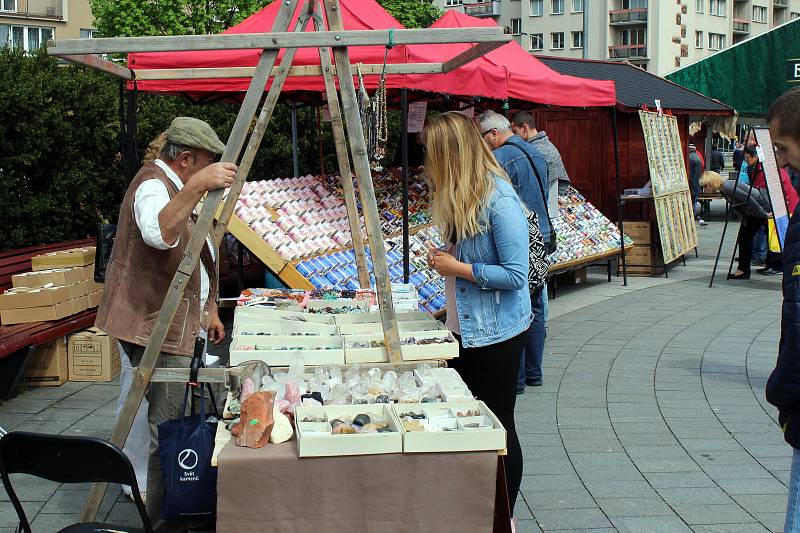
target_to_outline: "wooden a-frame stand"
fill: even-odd
[[[165,37],[106,38],[49,42],[48,54],[132,80],[137,77],[134,71],[106,60],[95,54],[234,49],[262,49],[261,54],[221,159],[225,162],[237,162],[270,75],[273,80],[240,162],[235,180],[226,197],[223,188],[208,193],[166,297],[110,440],[120,448],[124,445],[140,403],[153,376],[158,356],[188,280],[197,266],[202,247],[216,217],[219,221],[213,232],[214,245],[218,248],[287,77],[291,75],[323,75],[338,159],[361,287],[370,286],[348,154],[349,145],[358,186],[372,259],[386,347],[391,363],[402,363],[398,329],[393,304],[386,255],[354,84],[348,46],[367,46],[460,43],[477,43],[472,47],[443,63],[388,65],[387,73],[445,73],[461,66],[508,42],[512,38],[499,27],[411,30],[345,30],[337,0],[306,0],[292,31],[288,31],[299,0],[281,0],[281,5],[271,33]],[[301,47],[319,48],[321,64],[294,72],[291,66],[296,50]],[[219,77],[242,76],[241,69],[209,69],[196,75],[178,70],[161,72],[162,78]],[[94,484],[81,515],[82,522],[94,520],[105,492],[106,484]],[[279,49],[286,49],[280,67],[274,69]],[[305,32],[310,20],[314,20],[315,32]],[[327,31],[317,3],[324,9]],[[334,74],[339,80],[340,91],[337,96]],[[377,71],[373,64],[366,71]],[[328,50],[333,50],[333,64]]]

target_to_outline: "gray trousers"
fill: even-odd
[[[150,433],[150,439],[147,478],[147,493],[146,508],[152,524],[157,531],[186,531],[186,524],[166,522],[161,519],[161,511],[164,495],[164,485],[159,456],[158,437],[157,428],[163,422],[184,416],[181,412],[185,391],[185,383],[151,383],[146,393],[149,404],[148,409],[148,422]],[[158,358],[156,368],[189,368],[191,361],[190,357],[167,354],[162,352]],[[145,348],[128,342],[120,341],[122,347],[130,360],[132,367],[138,367],[144,353]]]

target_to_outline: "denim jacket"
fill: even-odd
[[[472,265],[472,272],[477,284],[459,277],[455,281],[455,299],[463,346],[469,348],[485,346],[505,341],[527,330],[532,319],[528,281],[529,250],[527,220],[518,197],[511,184],[495,175],[495,188],[486,210],[487,230],[479,235],[459,241],[458,260]]]
[[[546,242],[549,242],[550,230],[547,209],[547,201],[542,196],[542,190],[549,191],[547,162],[537,149],[517,135],[512,135],[505,144],[493,151],[495,157],[509,177],[519,197],[529,210],[536,212],[539,223],[540,230]],[[541,179],[541,189],[536,180],[536,175],[531,167],[526,153],[528,154],[533,161]],[[512,142],[526,152],[525,153],[516,147],[508,143]]]

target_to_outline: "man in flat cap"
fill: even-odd
[[[139,365],[169,287],[190,239],[197,204],[206,192],[230,186],[238,169],[234,164],[213,162],[226,148],[208,123],[189,117],[177,117],[171,123],[158,159],[144,164],[132,181],[121,204],[115,241],[106,274],[104,295],[97,314],[96,325],[120,341],[120,347],[135,368]],[[211,239],[207,237],[201,256],[201,261],[189,279],[163,345],[157,367],[189,367],[196,337],[207,333],[208,340],[217,344],[224,338],[224,328],[219,318],[215,298],[217,292],[216,255]],[[153,383],[148,390],[150,438],[146,502],[151,521],[161,529],[171,529],[172,524],[162,524],[160,519],[164,488],[158,453],[157,425],[167,420],[181,417],[184,385]]]

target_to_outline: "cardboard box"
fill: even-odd
[[[93,279],[87,279],[82,282],[84,289],[84,294],[89,295],[95,293],[104,289],[104,284],[95,282]]]
[[[87,295],[87,309],[91,309],[99,306],[102,300],[103,294],[103,290]]]
[[[650,276],[664,268],[657,250],[650,246],[636,246],[626,251],[625,260],[628,275],[637,276]],[[622,268],[620,264],[618,272],[622,273]]]
[[[398,453],[402,452],[403,446],[399,424],[389,404],[370,404],[363,405],[297,406],[295,413],[295,427],[298,439],[298,455],[302,457],[341,456]],[[328,421],[343,416],[354,417],[361,413],[380,418],[387,422],[392,431],[383,433],[370,433],[334,435],[330,433],[331,427]],[[304,418],[310,416],[322,418],[325,422],[302,422]]]
[[[38,346],[34,349],[27,367],[23,374],[22,381],[30,386],[61,386],[68,378],[68,350],[66,336]]]
[[[81,296],[72,300],[71,301],[73,305],[73,315],[84,311],[88,308],[88,301],[87,296]]]
[[[9,289],[0,295],[0,310],[20,309],[25,308],[52,306],[70,300],[74,298],[71,287],[59,286],[49,286],[45,287],[20,287]]]
[[[83,267],[82,266],[83,275],[85,280],[94,280],[94,273],[95,265],[96,264],[92,263]]]
[[[311,336],[305,337],[295,336],[291,337],[247,336],[238,335],[234,337],[230,346],[230,365],[234,366],[246,361],[257,360],[263,361],[271,366],[289,366],[297,360],[297,356],[301,357],[306,366],[315,366],[336,364],[340,365],[345,363],[345,353],[342,347],[342,337],[331,337]],[[287,348],[301,348],[299,349],[285,349]]]
[[[653,224],[649,221],[623,221],[623,227],[624,233],[628,235],[632,238],[634,245],[647,246],[651,245],[654,241],[653,236]]]
[[[450,359],[458,357],[459,352],[457,343],[448,330],[430,330],[428,331],[403,331],[400,336],[402,340],[411,337],[418,339],[429,338],[449,338],[451,342],[432,344],[406,344],[401,346],[402,360],[407,361]],[[352,344],[358,342],[365,343],[384,340],[383,333],[378,334],[366,335],[350,335],[345,337],[345,364],[389,362],[388,355],[385,347],[355,348]]]
[[[91,328],[84,331],[70,335],[68,345],[69,381],[111,381],[120,373],[121,364],[117,341],[98,328]]]
[[[34,271],[62,267],[83,267],[94,263],[95,257],[95,247],[84,247],[47,253],[32,257],[32,267]]]
[[[0,322],[4,325],[34,322],[58,320],[74,314],[80,311],[75,311],[76,307],[75,300],[70,300],[51,306],[23,308],[24,309],[10,309],[0,311]]]
[[[506,432],[501,422],[481,400],[463,403],[396,404],[391,406],[394,413],[400,423],[404,453],[455,452],[489,450],[502,450],[506,448]],[[423,414],[424,419],[412,421],[408,427],[400,415],[408,413]],[[452,431],[427,431],[431,423],[451,427]],[[480,416],[460,417],[456,416],[471,410],[480,412]],[[468,426],[475,423],[483,424],[491,420],[491,427],[471,428]]]
[[[60,286],[66,286],[84,282],[82,269],[78,268],[61,268],[57,269],[52,269],[28,272],[12,276],[12,287],[40,287],[49,284]]]

